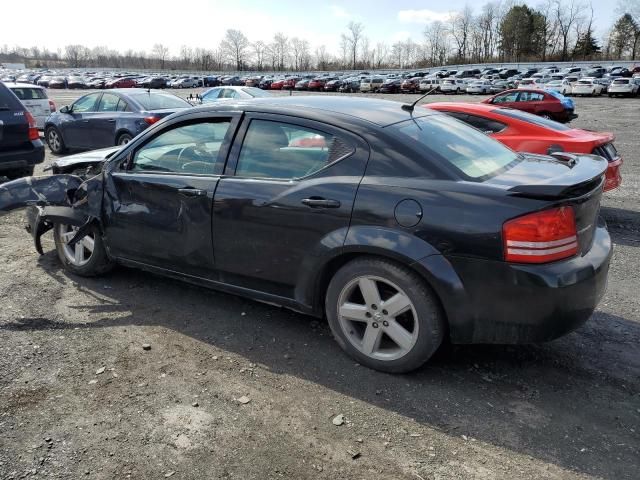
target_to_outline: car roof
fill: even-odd
[[[5,82],[5,85],[10,88],[33,88],[37,89],[44,90],[44,88],[35,84],[15,82]]]
[[[226,111],[233,109],[244,111],[271,113],[276,113],[294,116],[303,116],[309,119],[330,123],[336,114],[353,118],[363,122],[384,126],[430,114],[428,111],[414,110],[413,114],[402,108],[402,103],[386,100],[357,97],[333,96],[317,96],[302,95],[296,96],[265,98],[259,98],[246,101],[232,101],[219,104],[209,104],[196,108],[212,111]],[[304,111],[304,115],[299,114]]]

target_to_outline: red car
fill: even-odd
[[[623,161],[617,152],[613,144],[615,137],[612,133],[596,132],[572,128],[554,121],[502,106],[466,103],[432,103],[424,106],[448,114],[484,132],[514,150],[540,154],[549,154],[563,151],[572,153],[595,154],[604,157],[608,162],[605,185],[605,191],[617,188],[622,182],[620,168]]]
[[[415,78],[405,79],[401,84],[400,89],[402,93],[415,93],[419,91],[419,84],[422,78],[418,77],[413,77]]]
[[[284,90],[293,90],[295,87],[296,83],[300,81],[302,79],[299,77],[288,77],[284,82],[282,88]]]
[[[482,103],[502,106],[524,111],[550,119],[562,122],[568,122],[578,116],[575,113],[575,105],[572,99],[565,97],[557,92],[538,89],[512,89],[500,93],[484,100]]]
[[[286,81],[285,79],[277,79],[272,82],[270,86],[270,89],[275,90],[281,90]]]
[[[327,78],[314,78],[309,82],[307,90],[312,91],[319,91],[323,90],[326,83],[329,79]]]
[[[132,78],[128,78],[124,77],[126,78],[121,78],[113,79],[105,83],[105,88],[109,89],[114,88],[136,88],[136,80]]]

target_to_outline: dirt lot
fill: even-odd
[[[639,479],[640,468],[640,171],[638,125],[640,101],[602,98],[577,100],[578,127],[613,131],[619,136],[616,145],[625,158],[623,187],[605,196],[603,211],[616,246],[607,293],[593,319],[577,331],[549,344],[522,347],[462,346],[444,349],[420,371],[404,376],[385,375],[360,367],[339,351],[325,323],[287,311],[120,267],[104,278],[86,279],[68,275],[61,269],[48,237],[42,258],[35,253],[19,212],[0,219],[0,478],[261,479],[511,479],[518,478],[567,479],[578,478]],[[59,106],[78,93],[60,92],[53,95]],[[345,424],[336,427],[331,420],[342,413]]]

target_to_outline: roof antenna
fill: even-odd
[[[419,97],[416,101],[411,104],[403,104],[401,107],[402,109],[411,113],[413,112],[415,107],[419,101],[420,101],[430,94],[435,91],[437,87],[435,87],[423,95]]]

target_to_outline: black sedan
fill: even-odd
[[[141,132],[162,118],[181,109],[192,107],[188,102],[174,95],[152,90],[132,89],[115,89],[104,93],[91,93],[80,98],[70,106],[66,106],[47,118],[44,129],[46,141],[53,153],[60,154],[69,148],[78,149],[92,149],[125,144]]]
[[[118,263],[174,277],[326,318],[339,345],[362,365],[389,372],[405,372],[424,364],[447,336],[454,343],[516,343],[552,340],[587,321],[604,292],[611,253],[610,237],[598,214],[607,162],[596,156],[532,156],[515,153],[480,132],[448,116],[389,101],[347,97],[302,96],[217,104],[180,112],[155,125],[121,149],[55,166],[56,176],[17,180],[0,186],[0,212],[32,204],[29,227],[41,252],[40,234],[53,228],[58,256],[68,270],[79,275],[103,274]],[[93,171],[87,180],[63,172],[77,170],[79,165]]]

